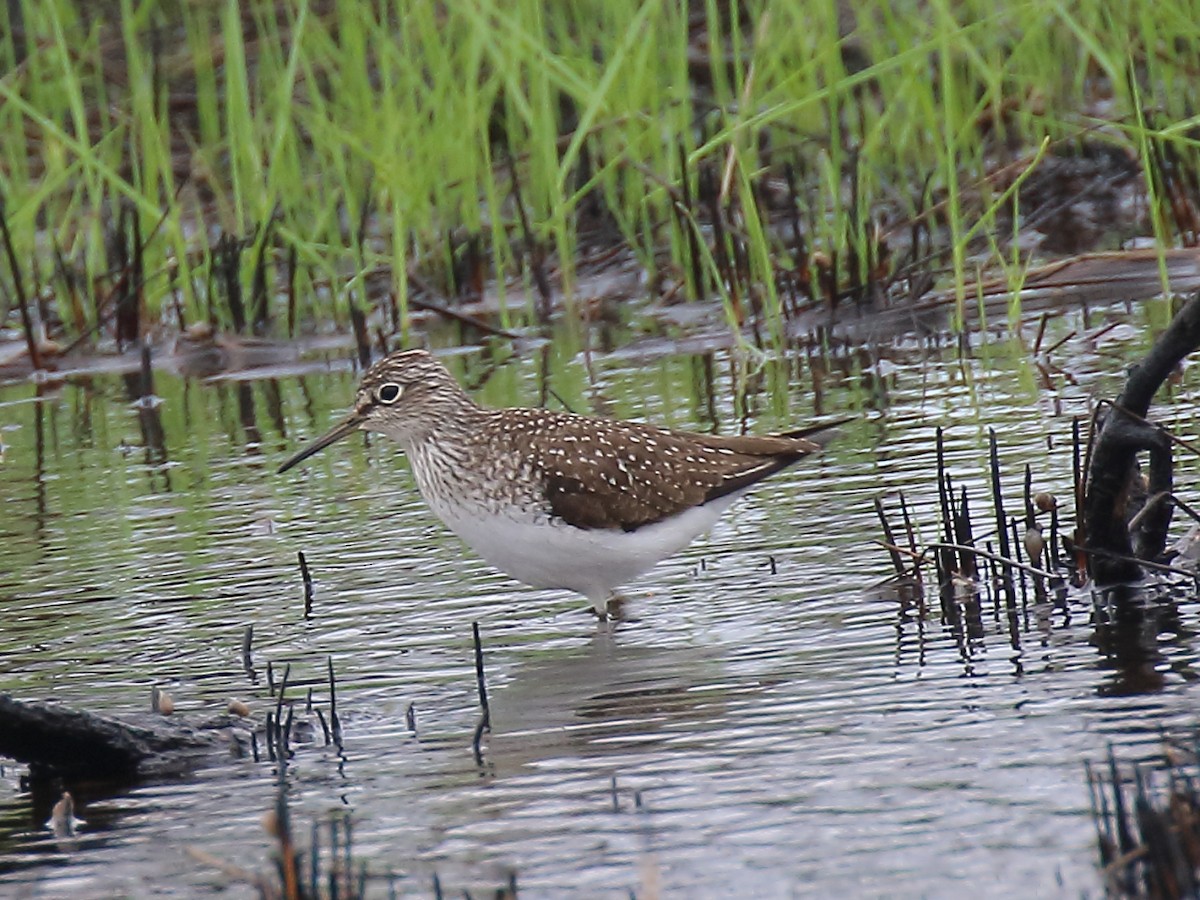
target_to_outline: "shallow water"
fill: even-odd
[[[156,381],[162,405],[141,412],[120,377],[85,379],[56,388],[0,387],[0,616],[0,690],[116,714],[147,708],[151,684],[169,689],[181,715],[221,711],[231,696],[247,699],[260,719],[271,706],[265,666],[327,707],[326,660],[335,668],[343,749],[303,742],[287,770],[288,798],[302,839],[311,822],[349,815],[356,859],[399,893],[430,897],[434,871],[447,891],[495,889],[514,873],[525,896],[765,896],[823,895],[1002,896],[1101,891],[1082,761],[1101,757],[1110,742],[1129,755],[1153,753],[1159,729],[1194,722],[1197,607],[1185,601],[1155,629],[1114,646],[1090,622],[1090,598],[1072,593],[1066,608],[1028,603],[1015,628],[988,606],[966,633],[940,621],[935,597],[925,618],[894,600],[872,500],[904,492],[926,539],[934,539],[933,434],[944,425],[950,470],[984,512],[987,428],[999,431],[1007,496],[1016,503],[1027,461],[1040,488],[1070,503],[1070,418],[1119,385],[1122,366],[1146,345],[1140,327],[1120,327],[1096,346],[1075,338],[1039,370],[1016,340],[993,340],[970,351],[899,344],[818,364],[801,357],[769,366],[739,395],[728,355],[596,359],[605,411],[682,427],[769,430],[821,413],[860,413],[823,456],[777,476],[733,509],[709,536],[630,587],[635,619],[612,632],[597,628],[578,597],[520,587],[471,556],[432,518],[413,489],[402,457],[383,441],[348,440],[282,477],[273,468],[349,403],[356,378],[345,366],[275,381]],[[6,765],[0,785],[0,890],[35,896],[254,894],[186,853],[190,847],[250,871],[267,872],[271,843],[260,823],[276,792],[273,762],[217,758],[188,777],[129,786],[74,785],[83,834],[66,844],[42,828],[54,798],[25,791],[19,766]],[[551,356],[512,361],[492,373],[477,354],[453,362],[487,402],[536,404],[549,387],[578,409],[590,403],[579,361]],[[470,743],[479,714],[471,649],[471,622],[481,626],[494,725],[477,764]],[[1165,409],[1185,437],[1194,432],[1194,374],[1187,372]],[[304,550],[315,581],[311,614],[306,616],[296,551]],[[253,672],[242,668],[244,626],[254,625]],[[1180,459],[1179,484],[1194,483],[1195,460]],[[1093,323],[1067,319],[1051,330],[1086,332]]]

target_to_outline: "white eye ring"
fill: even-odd
[[[381,404],[390,405],[396,403],[403,394],[403,386],[394,382],[388,382],[379,387],[376,393],[377,398]]]

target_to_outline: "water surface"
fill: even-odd
[[[495,889],[515,873],[524,896],[576,896],[925,896],[1099,893],[1083,760],[1101,756],[1110,742],[1131,756],[1152,754],[1159,730],[1194,722],[1197,606],[1184,601],[1145,633],[1116,646],[1092,625],[1090,597],[1072,592],[1065,606],[1026,604],[1015,625],[988,606],[968,631],[896,601],[872,503],[904,493],[927,540],[935,539],[933,448],[936,427],[944,426],[951,473],[984,510],[987,429],[999,431],[1007,495],[1016,502],[1027,462],[1041,488],[1070,503],[1070,418],[1119,385],[1122,365],[1147,345],[1137,312],[1098,346],[1077,338],[1039,366],[1017,339],[978,340],[971,350],[904,342],[815,362],[800,353],[743,380],[729,355],[596,357],[599,395],[592,395],[578,357],[534,354],[493,369],[481,354],[454,357],[455,372],[491,404],[554,402],[548,387],[576,408],[725,433],[782,428],[816,414],[858,414],[824,455],[775,477],[732,510],[710,535],[629,588],[635,620],[611,631],[596,627],[578,597],[521,587],[473,557],[423,507],[401,455],[382,440],[349,439],[282,477],[274,467],[350,402],[357,378],[346,364],[292,378],[204,382],[158,377],[159,406],[149,412],[133,403],[139,391],[118,376],[0,387],[0,616],[0,690],[116,714],[147,708],[151,684],[170,689],[181,716],[220,711],[236,695],[262,715],[271,707],[264,670],[290,668],[294,690],[327,702],[326,660],[336,669],[344,747],[304,743],[287,769],[288,794],[300,832],[336,813],[352,821],[356,856],[374,876],[393,872],[396,892],[428,897],[435,870],[447,891]],[[53,798],[24,789],[21,766],[5,765],[0,790],[0,888],[34,896],[254,894],[185,853],[190,846],[244,869],[266,872],[271,843],[260,822],[274,800],[276,769],[269,761],[217,758],[188,777],[132,786],[76,785],[84,833],[66,845],[41,828]],[[481,623],[494,726],[477,764],[470,745],[478,714],[470,638],[472,621]],[[1188,370],[1162,410],[1186,438],[1193,430],[1195,376]],[[316,582],[306,617],[296,551],[304,550]],[[242,668],[244,626],[254,625],[253,672]],[[1196,461],[1183,458],[1178,484],[1194,483]],[[1060,335],[1092,324],[1056,322]]]

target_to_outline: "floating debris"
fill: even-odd
[[[249,705],[242,700],[234,698],[229,701],[227,708],[229,714],[245,718],[250,716],[251,712]]]
[[[172,715],[175,709],[175,705],[173,699],[169,693],[155,686],[151,688],[151,711],[164,716]]]
[[[1034,503],[1039,512],[1049,512],[1058,508],[1058,501],[1054,495],[1049,492],[1041,491],[1034,495]]]
[[[75,808],[73,796],[68,792],[64,790],[59,801],[55,803],[50,817],[44,825],[58,838],[77,836],[78,828],[87,823],[75,816]]]

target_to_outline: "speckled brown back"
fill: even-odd
[[[649,425],[531,409],[508,409],[499,417],[493,416],[476,439],[508,448],[513,455],[526,460],[531,474],[544,485],[544,497],[551,514],[579,528],[635,530],[747,487],[819,449],[819,445],[807,439],[782,436],[725,437],[665,430]]]

